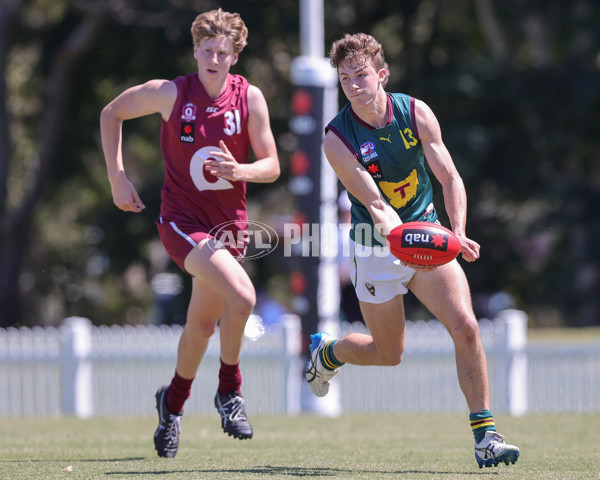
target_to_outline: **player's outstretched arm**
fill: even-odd
[[[442,138],[441,129],[438,121],[430,107],[420,100],[416,100],[415,105],[416,121],[425,156],[433,174],[440,183],[442,187],[445,208],[451,224],[452,229],[459,239],[462,247],[461,252],[464,259],[468,261],[473,261],[479,258],[480,245],[466,236],[466,223],[467,201],[466,191],[461,177]]]
[[[102,111],[100,119],[100,127],[103,150],[114,204],[123,211],[139,212],[145,208],[134,186],[127,178],[124,168],[122,153],[122,121],[155,113],[160,113],[164,120],[168,119],[177,95],[175,84],[166,80],[153,80],[141,85],[137,85],[126,90],[108,104]]]

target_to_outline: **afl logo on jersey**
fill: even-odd
[[[362,156],[370,155],[375,149],[375,145],[371,142],[367,142],[363,144],[362,144],[360,148]]]
[[[373,158],[377,157],[378,155],[375,150],[375,145],[371,142],[366,142],[360,146],[360,151],[363,158],[363,162],[367,162]]]
[[[193,103],[189,103],[183,106],[182,112],[181,119],[187,122],[192,122],[190,121],[196,120],[196,107]]]

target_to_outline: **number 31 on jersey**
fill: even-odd
[[[241,118],[239,110],[235,108],[234,112],[228,111],[224,114],[225,124],[224,133],[231,136],[235,134],[241,134]]]

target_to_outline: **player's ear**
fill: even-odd
[[[384,81],[386,76],[387,72],[385,68],[383,68],[378,71],[378,73],[379,81],[382,82]]]
[[[231,65],[235,65],[237,63],[239,56],[239,54],[234,54],[233,57],[231,64]]]

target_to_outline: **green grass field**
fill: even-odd
[[[553,480],[600,479],[600,415],[586,416],[563,415],[514,418],[498,415],[496,419],[499,431],[522,450],[521,459],[514,465],[479,469],[474,459],[472,438],[466,417],[435,415],[407,416],[346,416],[336,419],[324,419],[312,416],[252,418],[256,436],[250,441],[234,440],[221,432],[218,417],[184,417],[179,453],[175,459],[160,459],[155,454],[152,439],[156,418],[131,418],[79,420],[75,419],[2,419],[0,425],[0,480],[69,479],[145,480],[278,479],[376,479],[437,480],[482,478],[486,479]]]

